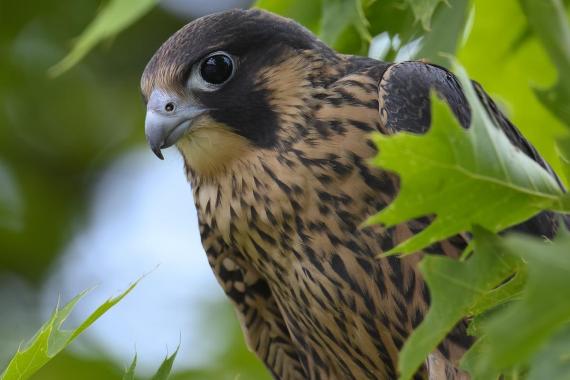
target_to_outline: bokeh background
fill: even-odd
[[[167,354],[181,346],[175,365],[177,377],[203,379],[268,378],[261,366],[246,349],[236,320],[210,270],[200,242],[191,191],[184,178],[181,160],[175,151],[168,151],[165,161],[160,161],[147,149],[144,139],[144,109],[139,90],[139,79],[147,61],[164,40],[177,29],[195,17],[228,8],[250,6],[251,0],[209,1],[164,1],[127,31],[90,54],[87,60],[61,76],[50,78],[47,71],[68,52],[74,37],[78,36],[106,3],[92,0],[2,1],[0,5],[0,204],[0,369],[4,367],[21,342],[31,337],[61,299],[63,303],[84,289],[95,288],[80,303],[67,323],[74,327],[108,297],[115,295],[143,274],[150,272],[131,294],[95,324],[67,350],[34,377],[38,379],[119,379],[136,352],[138,356],[137,373],[144,378],[154,372]]]
[[[148,59],[167,37],[193,18],[222,9],[251,6],[252,0],[165,0],[117,36],[96,47],[83,61],[58,77],[50,77],[47,71],[67,54],[73,42],[107,2],[95,0],[0,0],[0,370],[23,340],[30,338],[60,300],[65,301],[84,289],[94,288],[79,305],[67,323],[76,325],[107,298],[118,293],[143,274],[149,273],[131,294],[99,320],[68,349],[37,374],[33,379],[119,379],[136,352],[138,356],[138,374],[143,378],[153,373],[165,356],[181,344],[174,371],[176,379],[269,379],[263,368],[246,349],[234,313],[215,282],[199,240],[195,209],[177,152],[168,150],[165,161],[158,161],[145,145],[143,127],[144,109],[139,92],[139,78]],[[556,70],[532,33],[516,0],[453,0],[454,14],[440,4],[433,21],[432,34],[455,26],[454,50],[463,66],[494,96],[516,124],[555,168],[559,167],[554,141],[569,134],[567,129],[539,103],[531,87],[546,88],[556,82]],[[400,0],[376,0],[371,17],[371,47],[355,41],[353,29],[333,38],[338,49],[380,58],[402,60],[420,56],[430,36],[411,38],[420,27]],[[262,5],[295,17],[316,32],[327,24],[313,12],[323,4],[316,0],[301,2],[261,0]]]

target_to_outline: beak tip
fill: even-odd
[[[152,149],[153,153],[161,160],[164,160],[164,157],[162,153],[160,148],[154,148],[156,149]]]

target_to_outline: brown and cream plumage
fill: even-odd
[[[182,154],[198,212],[201,237],[211,266],[223,289],[234,304],[249,347],[262,360],[276,379],[396,379],[397,355],[407,336],[426,314],[430,297],[416,266],[424,252],[402,258],[376,256],[425,227],[429,221],[426,217],[390,229],[381,226],[358,228],[363,219],[386,206],[398,192],[398,177],[366,164],[377,151],[369,139],[370,132],[392,133],[403,130],[422,134],[430,125],[429,88],[433,88],[448,102],[464,127],[469,126],[470,110],[456,78],[443,68],[420,62],[392,64],[361,57],[337,54],[295,22],[258,10],[235,10],[204,17],[188,24],[166,41],[150,61],[142,77],[142,90],[147,106],[146,133],[151,147],[160,158],[160,149],[175,144]],[[472,342],[461,322],[431,356],[415,378],[464,379],[468,376],[457,368],[457,361]],[[476,89],[492,115],[516,146],[547,168],[543,160],[493,104],[478,85]],[[431,247],[426,252],[456,257],[466,246],[466,237],[457,236]],[[556,227],[549,214],[542,214],[520,228],[550,237]]]

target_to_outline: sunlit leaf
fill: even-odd
[[[471,77],[482,84],[521,132],[537,149],[549,164],[558,172],[561,168],[553,141],[567,133],[567,128],[540,102],[529,84],[544,87],[554,82],[557,74],[539,40],[534,37],[522,44],[516,52],[512,52],[512,45],[528,25],[526,18],[520,7],[519,0],[478,0],[472,3],[475,7],[475,20],[467,41],[458,51],[459,61],[465,66]]]
[[[570,25],[562,1],[558,0],[519,0],[522,8],[534,33],[538,36],[557,69],[558,75],[558,80],[554,87],[547,90],[535,89],[536,95],[547,108],[570,127]]]
[[[431,303],[429,311],[425,318],[408,339],[404,345],[399,357],[399,363],[400,379],[405,380],[411,379],[414,373],[452,328],[465,316],[473,314],[473,308],[489,295],[497,285],[514,272],[517,266],[517,260],[498,251],[499,242],[500,238],[484,230],[478,228],[474,230],[475,246],[475,253],[467,260],[462,262],[443,256],[426,256],[420,264],[420,268],[429,288],[431,296]]]
[[[77,39],[70,53],[49,70],[51,75],[59,75],[68,70],[76,64],[95,46],[100,42],[113,36],[119,33],[141,18],[156,5],[157,0],[110,0],[97,16],[85,30]]]
[[[445,0],[405,0],[409,7],[410,6],[414,13],[416,20],[421,22],[424,29],[429,30],[431,26],[431,19],[433,14],[439,3],[445,3]]]
[[[43,325],[30,342],[19,348],[0,377],[0,380],[22,380],[27,379],[31,376],[71,343],[80,334],[107,311],[125,297],[136,285],[138,280],[126,290],[118,296],[110,299],[105,302],[100,306],[78,327],[72,330],[63,330],[62,326],[74,308],[77,303],[87,292],[83,292],[75,297],[62,308],[57,307],[48,321]]]
[[[441,240],[467,230],[475,224],[496,232],[523,221],[538,213],[541,209],[570,210],[570,198],[561,191],[554,178],[534,161],[512,145],[506,136],[491,120],[478,99],[463,69],[456,65],[456,70],[472,109],[471,127],[467,130],[461,128],[449,109],[443,102],[432,97],[433,117],[432,126],[425,136],[403,132],[390,136],[375,133],[373,139],[380,149],[372,164],[398,173],[401,180],[401,188],[396,200],[378,214],[368,219],[367,224],[381,223],[391,226],[422,216],[436,214],[435,219],[426,229],[395,247],[390,252],[412,253]]]
[[[542,239],[525,236],[514,236],[503,239],[502,250],[509,254],[519,256],[528,263],[528,280],[523,292],[521,300],[513,303],[490,319],[483,327],[485,335],[480,347],[480,354],[470,360],[470,369],[481,378],[487,374],[526,364],[539,349],[563,326],[570,321],[570,244],[570,234],[563,229],[553,242],[547,242]],[[552,377],[542,376],[546,379]]]

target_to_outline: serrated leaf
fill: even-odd
[[[0,376],[0,380],[24,380],[30,377],[72,342],[80,334],[107,311],[122,299],[135,287],[139,280],[134,283],[126,290],[118,296],[110,299],[105,302],[94,311],[80,326],[73,330],[64,330],[61,328],[79,300],[87,293],[86,291],[79,294],[70,301],[62,308],[57,307],[50,318],[27,344],[20,348],[8,364],[7,368]]]
[[[491,318],[483,327],[486,338],[480,343],[479,355],[468,357],[470,370],[479,378],[484,378],[484,374],[493,373],[524,364],[563,326],[570,321],[570,244],[570,233],[563,231],[551,242],[525,236],[512,236],[502,240],[502,250],[510,254],[520,256],[528,263],[528,279],[520,301],[513,303]]]
[[[169,376],[172,369],[173,364],[179,350],[179,345],[176,350],[171,356],[167,356],[160,366],[158,370],[155,375],[150,379],[152,380],[167,380]]]
[[[349,27],[354,27],[358,33],[361,39],[368,42],[371,38],[370,34],[368,30],[369,24],[364,12],[363,4],[363,0],[323,0],[322,21],[319,36],[328,45],[333,46],[345,29]]]
[[[420,269],[429,288],[431,296],[431,304],[428,313],[423,321],[414,331],[405,343],[399,357],[399,364],[400,380],[410,380],[418,368],[455,325],[465,316],[473,314],[473,309],[483,301],[503,281],[516,270],[518,261],[512,257],[496,251],[501,239],[491,233],[479,228],[474,228],[475,251],[469,259],[462,262],[443,256],[427,256],[420,262]]]
[[[135,371],[137,363],[137,355],[136,353],[129,367],[125,373],[122,379],[123,380],[135,380]]]
[[[570,127],[570,74],[570,25],[562,1],[558,0],[519,0],[529,24],[534,32],[541,41],[557,70],[558,74],[558,81],[552,88],[545,90],[539,89],[535,89],[535,93],[540,101],[556,116]]]
[[[439,3],[445,3],[445,0],[406,0],[406,2],[411,9],[412,9],[416,19],[416,21],[420,21],[422,25],[425,30],[430,30],[431,26],[431,19],[433,14]]]
[[[378,214],[368,219],[367,224],[381,223],[390,226],[423,216],[436,214],[435,219],[426,229],[395,247],[389,253],[412,253],[439,241],[469,229],[473,225],[479,225],[494,233],[528,219],[543,209],[550,209],[569,212],[570,208],[570,198],[562,192],[554,178],[537,163],[512,145],[503,131],[493,123],[480,102],[465,72],[458,64],[453,64],[472,110],[471,127],[466,130],[461,128],[446,104],[432,96],[432,126],[425,136],[403,132],[388,136],[377,133],[372,137],[380,152],[372,161],[377,166],[398,173],[401,183],[399,194],[393,202]]]
[[[111,38],[122,31],[141,18],[157,4],[158,0],[110,0],[104,7],[98,15],[77,39],[70,53],[49,70],[50,75],[57,76],[68,70],[76,64],[95,46],[103,40]]]

